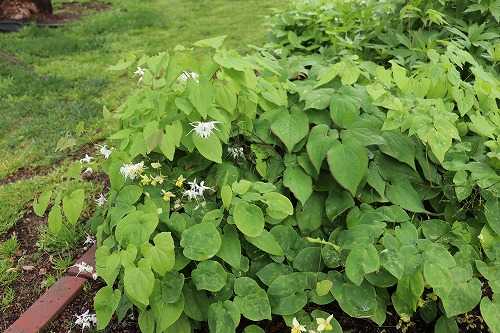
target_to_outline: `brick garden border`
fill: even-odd
[[[83,285],[89,280],[93,280],[92,275],[87,273],[78,273],[77,267],[71,267],[62,278],[61,278],[51,287],[16,320],[4,333],[37,333],[45,327],[61,313],[64,309],[75,297],[79,295],[83,288]],[[95,254],[96,246],[92,245],[80,258],[76,260],[75,264],[83,262],[90,265],[95,268]]]

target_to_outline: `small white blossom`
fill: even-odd
[[[198,200],[199,198],[204,199],[204,193],[207,189],[208,190],[214,191],[213,188],[203,185],[206,183],[202,181],[198,184],[196,180],[195,178],[193,182],[187,182],[190,187],[190,188],[184,191],[183,196],[187,196],[189,200],[194,200],[192,199]]]
[[[188,134],[194,130],[195,133],[200,137],[204,139],[208,138],[212,134],[214,129],[217,129],[215,125],[221,123],[218,121],[212,121],[204,122],[196,121],[198,122],[193,122],[189,124],[194,128],[188,133]]]
[[[199,80],[199,74],[195,72],[185,71],[178,77],[178,81],[179,80],[183,82],[187,81],[191,79],[196,81],[197,83]]]
[[[82,261],[82,262],[76,264],[71,267],[77,267],[78,269],[77,277],[80,273],[88,273],[93,274],[94,270],[94,268],[90,265]]]
[[[95,244],[95,240],[91,235],[87,235],[86,239],[84,243],[84,246],[93,246],[91,245]]]
[[[142,82],[144,78],[145,72],[145,70],[141,67],[137,67],[137,69],[134,73],[134,77],[135,76],[139,77],[138,83]]]
[[[304,326],[300,324],[296,318],[294,317],[292,321],[292,324],[291,333],[295,333],[306,332],[307,330]]]
[[[97,325],[97,319],[95,314],[90,314],[88,309],[87,311],[80,315],[75,315],[77,318],[75,322],[75,325],[80,326],[82,331],[82,332],[86,329],[90,329],[94,326]]]
[[[231,146],[227,148],[228,152],[234,160],[243,159],[245,158],[244,151],[243,147],[231,147]]]
[[[84,174],[91,174],[93,173],[93,169],[89,167],[85,169],[83,173]]]
[[[129,164],[125,164],[120,168],[120,172],[125,178],[126,179],[131,178],[129,179],[133,180],[144,171],[144,162],[142,162],[135,164],[131,163]]]
[[[94,157],[92,157],[87,154],[85,154],[85,157],[81,159],[80,158],[80,163],[91,163],[91,162],[93,158]]]
[[[99,196],[95,201],[98,207],[102,207],[107,201],[106,197],[105,197],[101,192]]]
[[[105,159],[108,159],[110,156],[112,152],[112,149],[110,149],[106,146],[108,145],[99,145],[100,149],[99,150],[100,154],[104,156]]]
[[[96,274],[98,273],[93,273],[92,276],[93,280],[97,280],[98,275]]]
[[[151,162],[151,166],[154,170],[155,169],[161,168],[161,163],[157,162],[153,162],[152,164]]]
[[[317,330],[318,332],[329,331],[333,329],[331,324],[330,323],[333,318],[333,315],[331,315],[326,319],[320,318],[316,318],[317,323],[318,325]]]

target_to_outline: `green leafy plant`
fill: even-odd
[[[322,307],[335,301],[346,315],[384,324],[389,306],[408,324],[415,315],[435,325],[437,331],[458,329],[455,318],[479,307],[489,329],[498,332],[498,289],[500,248],[500,167],[497,143],[500,135],[499,86],[495,64],[478,49],[460,44],[446,31],[441,44],[402,49],[400,43],[384,42],[381,48],[371,47],[379,32],[412,31],[432,33],[433,26],[460,25],[448,12],[463,3],[469,23],[487,17],[487,26],[492,27],[496,7],[475,6],[484,2],[389,1],[385,2],[352,2],[351,8],[338,4],[314,7],[319,16],[336,11],[345,12],[338,21],[325,20],[337,27],[349,21],[353,30],[361,16],[384,7],[380,15],[389,15],[391,19],[377,23],[371,34],[352,50],[341,43],[326,42],[317,48],[290,47],[278,57],[263,49],[245,57],[223,47],[223,37],[197,42],[195,52],[182,47],[134,62],[139,87],[116,112],[105,112],[105,120],[117,131],[109,138],[116,148],[103,166],[110,179],[111,189],[106,202],[92,218],[99,246],[96,255],[96,272],[107,283],[94,300],[99,330],[106,327],[115,313],[120,321],[132,307],[138,311],[141,332],[189,332],[207,322],[211,332],[235,332],[242,316],[256,322],[280,315],[290,327],[313,329],[341,327]],[[321,22],[307,26],[316,34],[326,33]],[[307,37],[307,29],[295,33],[298,39]],[[487,286],[493,291],[493,298],[482,294]]]

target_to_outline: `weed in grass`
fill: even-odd
[[[12,237],[5,241],[1,243],[0,244],[0,259],[8,259],[14,256],[18,249],[18,244],[17,239],[15,235],[12,236]]]
[[[65,272],[72,264],[73,259],[69,256],[59,256],[52,259],[52,266],[53,268],[57,273],[59,275]]]
[[[3,289],[4,288],[13,283],[17,278],[19,274],[18,273],[15,268],[13,268],[8,260],[6,260],[0,259],[0,285]]]
[[[56,283],[57,279],[57,277],[51,274],[48,274],[45,279],[41,282],[41,286],[40,286],[42,290],[50,288],[50,287]]]
[[[0,309],[5,309],[10,305],[11,305],[14,300],[15,295],[15,291],[13,288],[7,287],[6,287],[1,294],[0,303]]]
[[[39,238],[37,245],[40,250],[46,251],[50,253],[60,253],[67,252],[77,247],[82,242],[86,235],[84,226],[80,224],[76,224],[74,228],[69,228],[64,225],[58,234],[54,234],[49,231],[47,227],[43,226],[40,231]]]

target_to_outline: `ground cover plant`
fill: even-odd
[[[480,311],[480,323],[466,323],[468,329],[499,331],[500,294],[500,195],[498,141],[500,130],[498,63],[498,1],[308,1],[274,17],[273,42],[253,54],[243,56],[223,46],[223,36],[177,47],[174,51],[125,60],[112,68],[118,72],[126,71],[138,81],[138,87],[118,110],[104,114],[108,126],[117,129],[109,138],[114,148],[103,167],[110,179],[111,188],[106,202],[91,220],[97,234],[96,273],[108,284],[97,293],[94,302],[98,330],[106,327],[114,315],[120,320],[134,309],[142,332],[191,332],[195,328],[212,332],[263,331],[257,325],[240,326],[281,316],[293,332],[342,331],[339,323],[327,310],[336,304],[346,315],[384,325],[388,311],[399,315],[399,328],[406,331],[419,320],[433,326],[436,332],[458,332],[472,311]]]
[[[0,153],[3,157],[0,164],[0,247],[11,243],[12,237],[17,236],[18,250],[14,255],[0,253],[1,266],[0,309],[0,331],[4,330],[54,281],[60,276],[82,250],[89,230],[83,223],[94,209],[105,184],[97,166],[92,165],[93,173],[88,172],[86,163],[80,164],[86,153],[98,160],[101,141],[108,134],[100,122],[103,106],[113,110],[136,84],[106,69],[125,55],[152,53],[171,48],[182,42],[193,42],[208,35],[220,34],[229,30],[229,44],[241,50],[248,50],[247,44],[260,44],[265,38],[264,15],[270,13],[270,8],[278,6],[283,2],[247,1],[143,1],[111,1],[103,2],[54,0],[53,4],[57,15],[63,12],[70,16],[78,9],[78,19],[68,21],[58,29],[28,26],[16,34],[1,34],[0,43]],[[50,232],[47,221],[60,186],[74,163],[81,166],[82,179],[90,182],[73,181],[70,189],[84,188],[86,205],[82,217],[76,224],[66,224],[62,200],[61,205],[61,232]],[[53,191],[47,211],[43,217],[37,216],[32,209],[33,193],[36,197],[47,191]],[[254,28],[241,22],[255,23]]]

